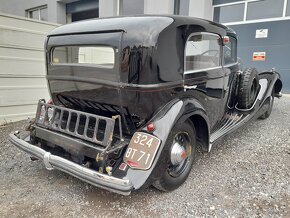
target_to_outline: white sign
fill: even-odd
[[[256,29],[256,34],[255,38],[267,38],[268,36],[268,29],[258,29],[257,31]]]

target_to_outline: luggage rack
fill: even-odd
[[[114,116],[111,118],[92,114],[67,108],[45,103],[45,100],[40,100],[38,104],[35,123],[37,126],[51,130],[67,134],[80,139],[96,144],[96,149],[101,150],[105,152],[113,151],[119,148],[123,147],[127,144],[123,136],[121,122],[121,116],[119,115]],[[113,135],[116,139],[116,136],[120,142],[120,143],[112,149]],[[119,133],[118,136],[114,135],[114,132],[117,118],[118,120]],[[97,148],[101,145],[102,149]]]

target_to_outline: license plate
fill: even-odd
[[[146,133],[140,132],[136,132],[133,136],[127,149],[124,156],[124,162],[126,163],[132,168],[144,170],[148,170],[151,166],[158,150],[161,140],[154,136]]]

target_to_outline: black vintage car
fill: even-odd
[[[226,26],[206,20],[179,16],[136,16],[99,19],[78,22],[58,27],[50,33],[45,43],[47,75],[47,79],[51,97],[51,101],[39,100],[35,121],[24,131],[16,131],[10,135],[10,141],[15,145],[29,154],[35,159],[42,159],[47,170],[58,169],[98,187],[127,195],[133,190],[152,185],[161,190],[170,191],[180,186],[187,179],[193,164],[198,145],[206,152],[210,152],[212,146],[223,137],[240,127],[253,118],[268,118],[273,106],[274,97],[280,97],[282,85],[279,74],[273,70],[259,73],[254,68],[242,70],[237,59],[237,38],[235,32]]]

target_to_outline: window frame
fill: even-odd
[[[186,70],[186,47],[189,40],[192,36],[199,35],[208,35],[215,36],[222,42],[222,39],[220,35],[218,34],[213,33],[209,32],[193,32],[195,33],[191,33],[187,38],[184,48],[184,73],[183,73],[184,75],[198,72],[203,71],[205,71],[217,69],[222,69],[223,65],[223,59],[222,61],[223,55],[223,47],[222,43],[219,45],[220,49],[219,58],[219,66],[214,67],[210,67],[202,69],[188,70]]]
[[[229,25],[233,25],[246,24],[255,23],[266,22],[275,21],[286,20],[290,20],[290,15],[287,15],[287,7],[289,7],[290,9],[290,0],[284,0],[283,10],[282,12],[282,16],[271,18],[266,18],[250,20],[245,19],[247,18],[248,7],[248,3],[255,2],[264,1],[262,0],[242,0],[234,2],[213,5],[213,8],[216,8],[225,6],[229,6],[237,4],[244,4],[244,17],[242,21],[238,21],[226,22],[222,24]],[[214,15],[214,9],[213,11],[213,17]]]
[[[47,21],[43,20],[41,20],[41,12],[39,12],[43,9],[47,9],[48,11],[48,6],[46,5],[41,5],[43,6],[33,7],[35,8],[26,9],[26,14],[27,18],[34,20],[42,21],[44,22],[48,22],[48,19]],[[38,12],[38,19],[35,19],[31,16],[33,12],[37,12],[36,11]]]
[[[235,3],[232,3],[225,5],[217,7],[214,7],[213,14],[213,18],[215,18],[215,15],[214,17],[216,9],[219,8],[221,12],[221,8],[227,7],[236,6],[240,5],[243,9],[243,12],[240,14],[242,15],[241,20],[235,21],[229,21],[232,22],[240,22],[244,21],[246,7],[245,9],[245,2],[239,2]],[[221,22],[220,13],[219,15],[219,21],[217,22],[222,23],[230,23],[228,22]]]

